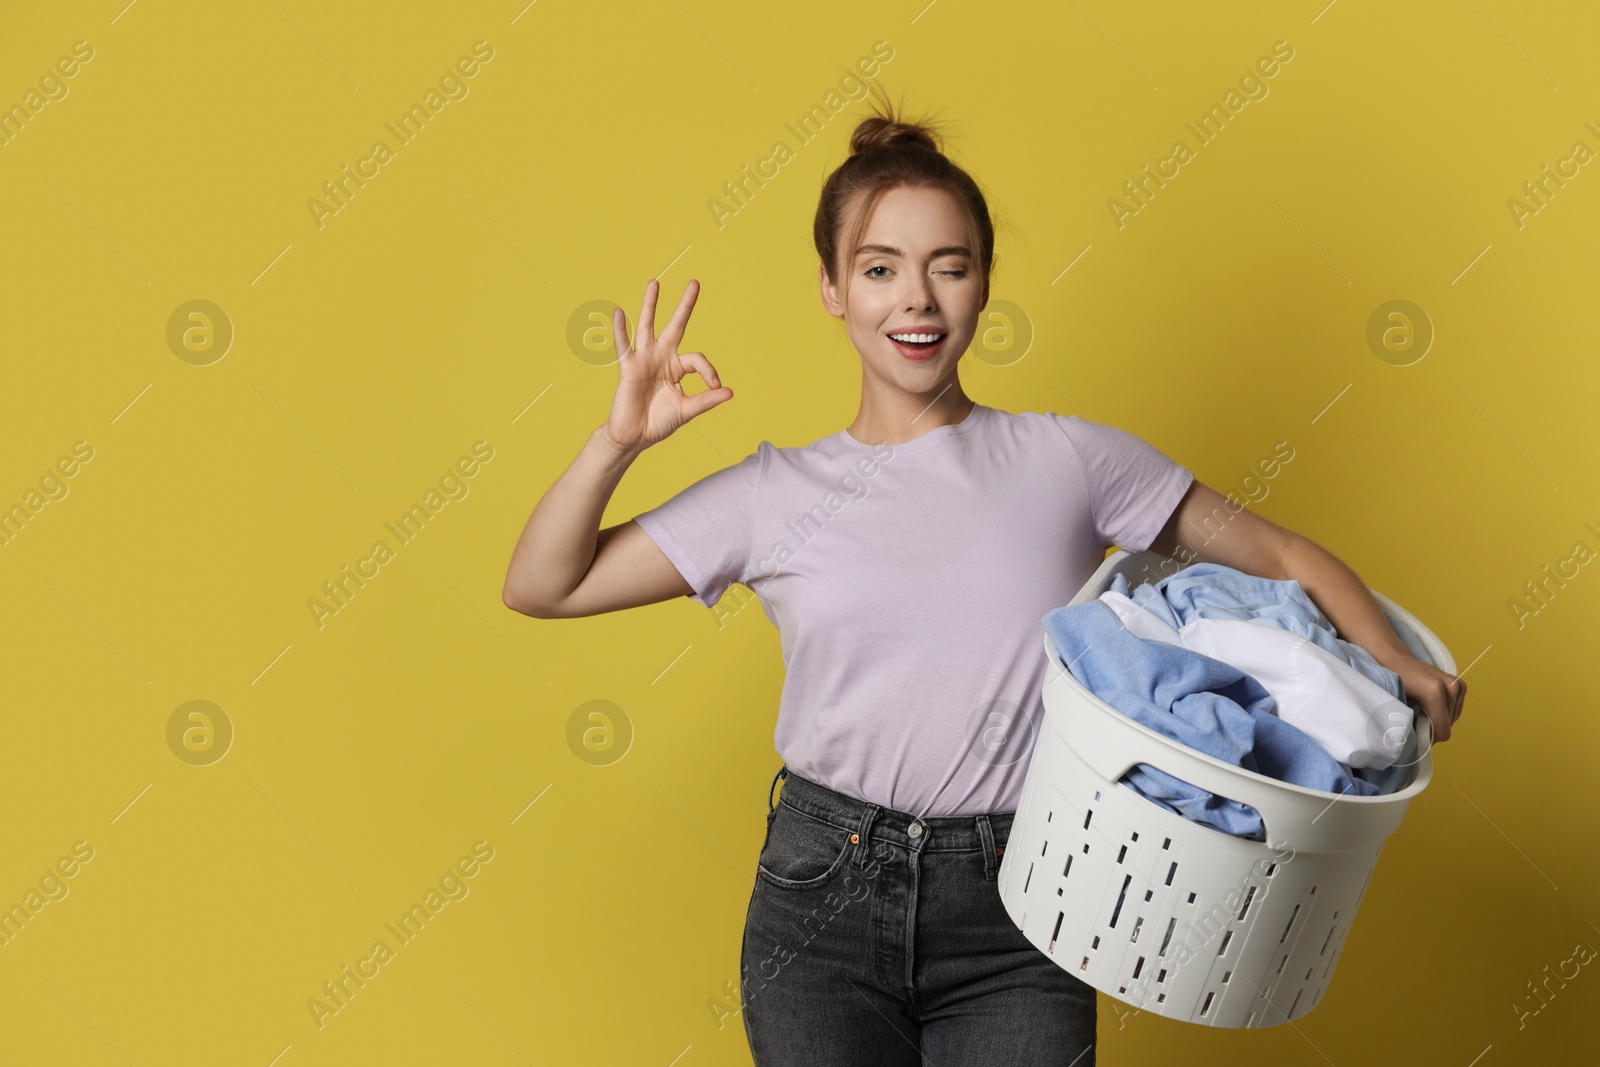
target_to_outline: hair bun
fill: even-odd
[[[878,149],[903,145],[920,145],[936,152],[940,151],[937,141],[929,129],[921,124],[899,122],[874,115],[864,119],[858,125],[850,138],[851,155],[862,155]]]

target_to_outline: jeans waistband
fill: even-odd
[[[781,778],[786,782],[777,801],[842,829],[860,834],[860,853],[865,854],[868,840],[887,841],[922,851],[963,851],[983,849],[991,861],[1002,852],[1016,813],[1012,811],[972,815],[920,816],[868,802],[839,792],[796,773],[785,765],[774,775],[773,788]],[[776,810],[769,787],[769,815]]]

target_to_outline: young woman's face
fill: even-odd
[[[988,294],[976,248],[970,248],[965,216],[954,199],[943,190],[900,186],[879,196],[856,247],[841,249],[842,271],[835,286],[820,269],[823,301],[833,316],[844,318],[851,341],[862,356],[865,371],[915,394],[940,389],[971,342]],[[938,335],[938,341],[929,344],[896,340],[917,335]],[[848,304],[843,303],[848,279]]]

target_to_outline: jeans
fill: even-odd
[[[902,1065],[966,1067],[1094,1066],[1096,989],[1065,971],[1025,938],[1005,910],[995,881],[1014,812],[921,818],[849,797],[783,768],[772,780],[787,779],[775,807],[770,792],[767,828],[743,933],[741,1006],[747,1037],[757,1067],[896,1067]]]

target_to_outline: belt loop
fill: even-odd
[[[768,819],[769,825],[775,813],[775,805],[773,799],[773,793],[780,778],[786,779],[789,772],[786,762],[778,771],[775,775],[769,788],[769,812]]]
[[[995,844],[992,828],[987,814],[978,814],[976,818],[977,827],[980,839],[984,862],[984,875],[986,882],[995,880],[998,867],[998,850]]]
[[[870,846],[872,825],[881,809],[878,805],[869,803],[866,808],[856,835],[857,839],[854,857],[852,861],[853,866],[859,869],[866,867]]]

